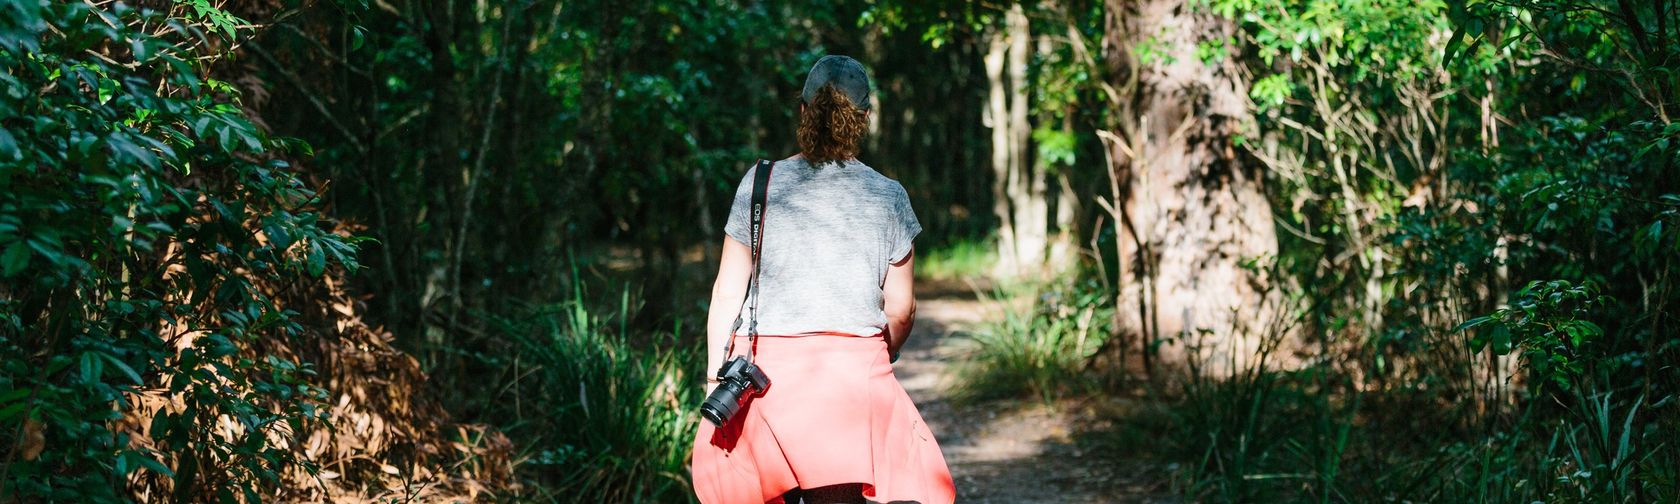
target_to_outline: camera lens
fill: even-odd
[[[743,380],[731,379],[724,379],[704,402],[701,407],[702,416],[715,425],[719,427],[733,417],[740,407],[739,399],[745,387]]]

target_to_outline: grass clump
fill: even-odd
[[[697,346],[683,343],[680,323],[670,332],[632,340],[626,329],[633,305],[629,291],[622,294],[617,312],[605,318],[592,310],[582,287],[577,287],[570,301],[536,308],[522,317],[494,320],[498,329],[516,346],[516,351],[498,358],[512,373],[498,388],[502,391],[486,410],[517,439],[529,439],[526,459],[518,471],[537,490],[519,499],[573,502],[666,502],[691,500],[686,459],[696,423],[700,389],[685,371],[701,365]]]
[[[1113,302],[1095,284],[1081,283],[1068,285],[1023,285],[995,288],[993,293],[984,297],[1002,312],[1001,318],[972,335],[972,354],[958,371],[962,384],[956,392],[958,398],[966,400],[985,400],[1022,397],[1036,397],[1047,402],[1060,397],[1092,391],[1094,381],[1084,372],[1087,359],[1099,348],[1106,337]]]

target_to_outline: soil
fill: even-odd
[[[1115,426],[1105,420],[1119,417],[1118,413],[1138,406],[1125,399],[1101,398],[1047,402],[1032,398],[978,403],[955,400],[953,385],[960,379],[959,368],[972,352],[971,334],[1002,313],[996,303],[979,299],[970,284],[920,280],[917,289],[917,322],[894,370],[937,437],[956,483],[959,503],[1181,503],[1169,486],[1172,467],[1161,466],[1146,456],[1129,456],[1121,446],[1138,446],[1138,442],[1105,442],[1114,437]]]

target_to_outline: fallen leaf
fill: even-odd
[[[24,460],[34,460],[41,454],[45,447],[44,424],[32,418],[26,418],[23,427],[23,435],[19,442],[19,446],[21,450],[21,455]]]

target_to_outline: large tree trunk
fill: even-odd
[[[1120,331],[1116,352],[1147,370],[1190,366],[1221,375],[1256,358],[1267,320],[1265,274],[1243,266],[1245,261],[1273,256],[1278,250],[1269,205],[1262,191],[1257,165],[1237,156],[1230,139],[1246,114],[1246,88],[1229,57],[1206,63],[1196,52],[1200,42],[1224,40],[1235,30],[1228,19],[1197,11],[1192,0],[1107,0],[1102,62],[1114,92],[1109,95],[1114,113],[1110,130],[1101,134],[1107,143],[1121,265],[1117,323]]]

